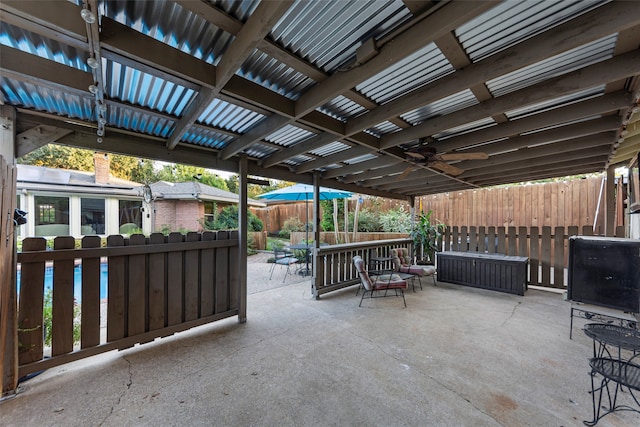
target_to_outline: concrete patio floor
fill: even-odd
[[[427,280],[424,290],[407,292],[407,309],[397,297],[365,300],[359,309],[354,287],[328,294],[318,301],[310,299],[310,280],[291,276],[282,287],[283,272],[276,271],[269,290],[263,277],[266,264],[255,261],[249,268],[248,323],[240,324],[233,318],[120,352],[113,352],[54,368],[22,383],[17,396],[0,403],[0,425],[7,426],[178,426],[189,425],[244,426],[327,426],[331,425],[424,426],[577,426],[592,416],[588,362],[593,344],[580,330],[585,321],[575,321],[573,340],[569,340],[569,304],[558,294],[530,289],[523,297],[441,283],[436,288]],[[608,414],[597,426],[640,426],[640,415],[631,413]]]

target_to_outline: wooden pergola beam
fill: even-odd
[[[167,143],[169,149],[174,149],[186,131],[219,94],[221,89],[231,78],[246,59],[253,51],[261,40],[268,34],[272,27],[290,7],[292,1],[279,0],[260,3],[247,21],[238,32],[230,47],[226,51],[216,69],[215,82],[215,89],[203,88],[187,108],[183,116],[176,125]]]

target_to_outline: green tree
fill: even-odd
[[[53,144],[48,144],[17,159],[18,163],[29,165],[85,171],[94,171],[93,155],[93,151]]]
[[[180,164],[172,164],[170,165],[164,165],[158,172],[156,176],[158,180],[163,180],[169,182],[185,182],[198,181],[206,185],[222,189],[228,191],[227,181],[218,175],[210,172],[202,167]]]
[[[30,165],[84,171],[94,171],[94,151],[90,150],[54,144],[48,144],[18,159],[18,163]],[[153,162],[148,160],[143,162],[139,158],[116,154],[108,154],[111,156],[110,167],[110,173],[114,176],[123,179],[131,180],[137,182],[145,182],[143,178],[153,172]]]

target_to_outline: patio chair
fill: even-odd
[[[359,256],[353,256],[353,262],[355,267],[358,272],[364,291],[359,304],[360,308],[366,294],[369,293],[371,298],[391,296],[398,296],[398,291],[402,297],[406,309],[406,302],[403,290],[407,289],[407,282],[389,270],[381,270],[368,272],[365,268],[363,259]],[[388,290],[393,290],[394,294],[388,295]],[[378,295],[374,296],[375,291]]]
[[[410,265],[409,250],[405,248],[390,249],[390,256],[392,259],[395,271],[402,273],[410,274],[418,278],[421,290],[422,286],[421,277],[427,276],[431,276],[435,285],[437,287],[435,278],[436,267],[432,265]],[[412,280],[413,288],[415,292],[414,280]]]
[[[274,249],[274,260],[273,264],[271,268],[269,281],[270,279],[271,281],[273,274],[276,265],[286,266],[286,270],[285,274],[283,278],[283,283],[284,283],[288,274],[293,274],[291,271],[291,265],[298,263],[298,258],[294,257],[292,253],[283,249]]]

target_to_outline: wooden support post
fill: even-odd
[[[615,229],[614,225],[615,221],[615,167],[609,166],[606,171],[605,198],[605,236],[610,237],[614,236]]]
[[[248,243],[247,238],[248,224],[247,217],[248,207],[247,184],[248,162],[246,154],[241,154],[239,165],[239,205],[238,231],[239,235],[238,256],[239,263],[238,292],[238,322],[245,323],[247,319],[247,255]]]
[[[16,238],[13,220],[13,213],[16,206],[16,180],[17,170],[15,166],[15,142],[16,138],[15,125],[15,110],[8,106],[0,106],[0,250],[0,349],[2,349],[2,357],[0,361],[0,377],[2,384],[1,396],[14,395],[18,380],[18,340],[17,301],[15,279],[16,281]]]
[[[313,261],[312,278],[312,287],[311,291],[315,299],[319,299],[316,287],[316,279],[318,272],[317,270],[319,265],[318,260],[318,253],[320,242],[320,187],[319,183],[320,179],[320,174],[316,171],[313,175],[313,219],[314,247],[312,253]],[[347,225],[345,221],[345,230]]]

